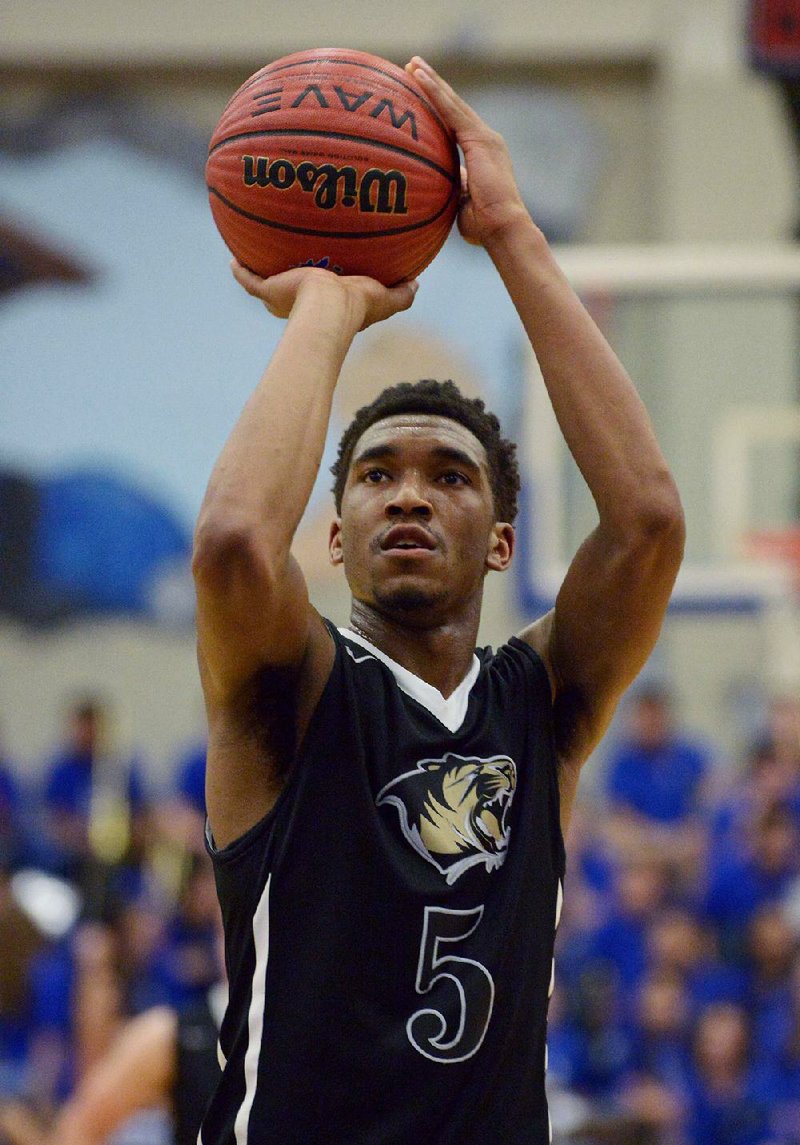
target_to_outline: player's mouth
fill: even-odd
[[[379,547],[381,552],[397,555],[407,554],[411,555],[434,551],[436,547],[436,540],[428,530],[418,525],[394,525],[380,538]]]

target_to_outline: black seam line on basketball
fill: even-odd
[[[271,65],[267,65],[256,73],[243,83],[236,93],[231,97],[231,101],[265,79]]]
[[[442,118],[436,107],[432,104],[415,88],[386,70],[357,60],[331,56],[320,56],[278,66],[268,65],[262,70],[266,74],[275,74],[282,71],[305,66],[310,64],[327,63],[342,63],[374,72],[387,78],[408,92],[424,106],[432,115],[442,128],[448,139],[452,141],[453,135],[452,131]]]
[[[330,231],[299,227],[269,220],[247,211],[231,202],[213,186],[207,186],[208,192],[214,195],[233,212],[256,223],[275,229],[295,234],[332,239],[366,239],[391,236],[411,232],[433,223],[450,207],[452,195],[436,213],[415,223],[388,229],[360,232]]]
[[[224,117],[231,105],[242,95],[251,88],[264,80],[265,74],[271,65],[265,65],[246,80],[242,84],[230,97],[225,104],[220,115],[220,122]]]
[[[251,88],[264,81],[267,72],[271,65],[266,65],[250,77],[232,94],[224,106],[220,116],[220,123],[228,110],[236,100]]]
[[[325,130],[287,129],[266,129],[249,132],[241,132],[219,141],[208,152],[208,159],[218,150],[224,146],[241,140],[268,137],[293,137],[335,139],[366,145],[391,151],[412,159],[436,171],[452,184],[456,185],[456,177],[431,159],[395,144],[379,141],[366,137]]]

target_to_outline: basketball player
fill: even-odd
[[[430,382],[391,388],[358,414],[342,441],[335,469],[336,516],[330,529],[330,560],[343,567],[353,596],[349,627],[341,631],[314,611],[290,546],[317,477],[337,375],[357,331],[412,305],[414,289],[304,267],[264,280],[235,265],[239,284],[287,322],[281,341],[213,469],[198,522],[194,552],[200,667],[208,714],[207,831],[223,913],[230,998],[221,1029],[222,1078],[201,1129],[201,1145],[544,1144],[550,1136],[544,1086],[546,1015],[564,871],[563,837],[581,768],[657,638],[683,550],[683,520],[678,495],[633,384],[565,280],[520,198],[505,143],[417,56],[408,66],[459,139],[468,179],[458,221],[465,240],[483,245],[503,280],[538,357],[561,429],[596,501],[600,521],[571,562],[554,608],[496,651],[475,651],[484,577],[511,564],[518,479],[513,451],[494,418],[449,385]]]

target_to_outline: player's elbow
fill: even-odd
[[[264,536],[256,523],[231,515],[221,515],[214,513],[201,513],[194,535],[192,557],[192,571],[196,584],[209,588],[226,584],[232,577],[245,575],[263,577],[266,565]]]
[[[669,473],[665,472],[639,491],[639,495],[631,508],[633,524],[631,529],[636,545],[655,550],[679,564],[683,556],[686,534],[685,516],[677,486]]]

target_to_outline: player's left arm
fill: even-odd
[[[552,611],[520,635],[542,655],[551,677],[561,775],[562,817],[566,824],[581,768],[607,726],[619,698],[643,666],[658,637],[684,548],[684,520],[678,491],[657,442],[648,414],[625,370],[560,269],[544,237],[531,218],[517,187],[506,143],[427,64],[415,57],[408,65],[455,132],[466,163],[464,196],[457,223],[466,240],[484,246],[503,280],[535,352],[560,428],[597,505],[599,523],[574,556]]]
[[[537,229],[518,227],[498,240],[491,253],[509,288],[532,343],[561,431],[595,501],[599,522],[572,558],[552,611],[520,634],[541,654],[551,674],[564,827],[568,821],[581,768],[606,729],[621,696],[642,668],[657,641],[683,554],[685,527],[680,497],[645,408],[623,366],[561,272]]]

